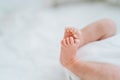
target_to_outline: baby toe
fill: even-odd
[[[66,38],[67,45],[70,45],[70,39],[68,38]]]
[[[70,37],[70,44],[73,45],[74,45],[74,41],[73,37]]]
[[[62,41],[62,46],[66,47],[67,45],[66,40],[64,38]]]

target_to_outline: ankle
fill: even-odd
[[[72,69],[75,64],[79,62],[79,59],[78,58],[75,58],[71,59],[71,61],[67,64],[64,66],[67,68],[70,70]]]

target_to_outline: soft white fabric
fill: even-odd
[[[118,35],[117,35],[113,37],[100,41],[94,42],[84,46],[85,47],[80,48],[77,54],[77,57],[81,60],[88,61],[97,62],[108,63],[113,64],[119,66],[120,66],[120,42],[119,44],[120,38],[120,34]],[[78,77],[66,69],[65,68],[66,72],[67,80],[80,80]]]
[[[20,9],[6,10],[1,9],[0,16],[0,80],[66,80],[66,77],[64,71],[61,66],[59,62],[60,50],[60,40],[62,39],[65,26],[69,26],[67,25],[78,27],[76,28],[81,28],[87,24],[88,24],[96,20],[106,17],[113,19],[117,24],[118,26],[118,31],[120,31],[119,27],[120,25],[119,23],[120,19],[120,12],[119,8],[110,6],[103,4],[93,4],[95,3],[87,4],[81,4],[83,5],[78,4],[74,4],[65,6],[66,5],[57,8],[45,10],[40,9],[39,7],[35,7],[35,6],[39,6],[39,2],[37,5],[33,4],[32,9],[23,5],[21,5]],[[10,7],[6,5],[5,5],[4,7]],[[29,4],[32,4],[31,0]]]

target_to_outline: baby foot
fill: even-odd
[[[61,55],[60,60],[62,64],[66,67],[70,64],[72,63],[70,62],[76,58],[76,54],[79,46],[80,44],[80,40],[79,39],[75,39],[72,37],[68,37],[64,39],[61,41]]]
[[[80,43],[79,47],[80,47],[84,44],[83,39],[82,32],[78,29],[73,27],[69,27],[65,29],[64,38],[64,39],[68,37],[73,37],[75,39],[79,39],[81,43]]]
[[[66,29],[65,27],[64,38],[64,39],[73,35],[74,34],[70,31],[71,29],[71,27],[67,27]]]

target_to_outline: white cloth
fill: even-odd
[[[80,48],[78,52],[77,57],[83,60],[88,61],[101,62],[114,64],[120,66],[120,61],[119,63],[120,59],[120,35],[116,35],[116,36],[103,40],[94,42],[84,46],[85,47]],[[67,80],[80,80],[77,76],[70,72],[71,71],[65,70],[69,72],[66,72]]]

